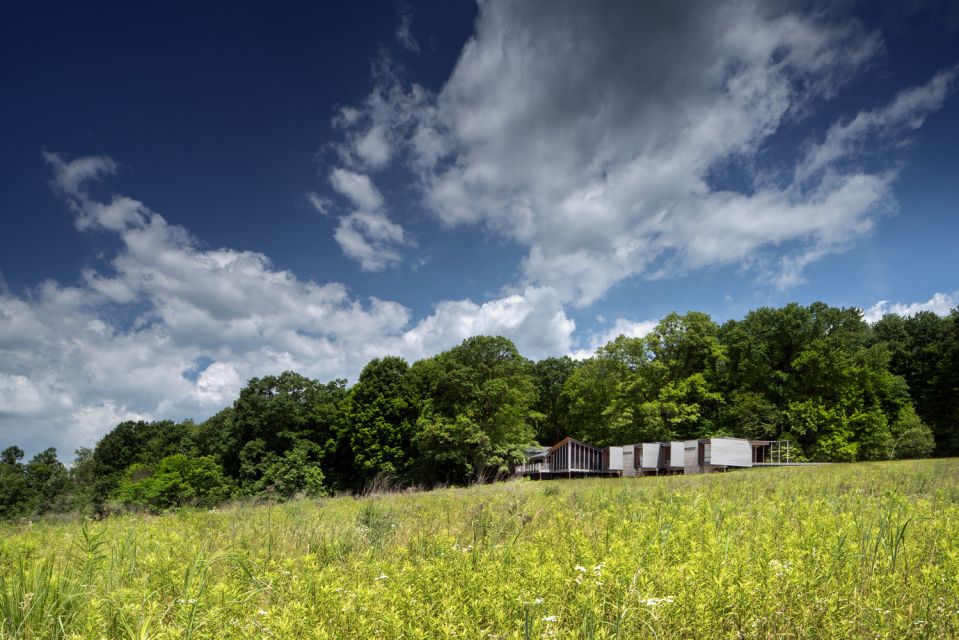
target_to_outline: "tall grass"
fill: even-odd
[[[299,501],[277,506],[236,506],[215,511],[186,511],[160,516],[124,516],[93,523],[42,523],[0,526],[0,638],[244,638],[959,638],[959,460],[754,470],[707,476],[507,483],[420,493]]]

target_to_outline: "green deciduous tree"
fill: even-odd
[[[887,458],[891,453],[896,435],[892,427],[901,412],[912,405],[904,380],[890,371],[890,348],[876,340],[870,326],[862,320],[860,312],[853,308],[842,309],[816,303],[807,307],[791,304],[779,309],[761,309],[751,312],[741,321],[729,321],[721,328],[720,337],[727,349],[728,359],[722,385],[728,402],[721,414],[724,430],[737,435],[751,435],[792,440],[797,449],[814,459],[838,461]],[[887,331],[896,333],[891,324]]]
[[[37,454],[26,465],[22,461],[24,454],[23,450],[16,446],[11,446],[0,452],[0,518],[23,517],[38,515],[53,511],[64,511],[68,506],[68,476],[66,467],[58,460],[55,448],[49,448]]]
[[[900,410],[891,428],[891,434],[894,439],[890,451],[890,458],[919,458],[928,456],[933,452],[935,445],[934,435],[930,427],[924,423],[911,405],[906,404]]]
[[[0,453],[0,518],[12,518],[30,515],[36,502],[36,495],[26,477],[25,466],[21,461],[25,454],[18,446],[9,446]]]
[[[534,410],[538,392],[531,372],[532,363],[521,355],[511,341],[502,337],[478,336],[466,340],[458,346],[414,367],[415,383],[426,398],[417,426],[416,444],[420,455],[420,471],[425,479],[458,482],[496,477],[523,460],[525,448],[533,442],[533,425],[540,416]]]
[[[74,451],[74,460],[68,472],[69,482],[69,503],[72,509],[82,512],[87,512],[94,506],[95,466],[93,456],[94,452],[92,448],[82,447]]]
[[[904,378],[919,416],[933,430],[935,441],[935,453],[939,455],[959,455],[959,310],[954,310],[948,317],[940,317],[928,311],[904,318],[890,313],[873,325],[875,340],[885,345],[891,355],[890,370]]]
[[[570,433],[570,410],[567,398],[562,392],[567,381],[577,368],[578,363],[567,356],[546,358],[537,362],[532,366],[532,374],[537,390],[537,400],[534,406],[535,411],[542,416],[535,425],[536,430],[535,437],[540,444],[549,445],[556,443]]]
[[[35,455],[25,467],[24,472],[28,483],[35,496],[34,510],[38,513],[43,513],[51,511],[63,511],[68,506],[67,495],[69,480],[67,469],[59,460],[55,448],[49,448]]]
[[[716,415],[724,399],[716,389],[716,380],[725,361],[725,350],[718,338],[718,327],[705,313],[691,312],[684,315],[670,313],[644,338],[619,338],[600,350],[596,358],[608,358],[620,363],[621,372],[616,391],[604,411],[609,423],[610,443],[635,442],[680,439],[712,434],[716,429]]]
[[[772,439],[781,433],[782,419],[780,409],[760,392],[742,389],[734,389],[727,396],[721,411],[719,422],[723,431],[728,435],[757,439]]]
[[[585,361],[576,368],[565,381],[561,395],[562,401],[568,409],[568,428],[565,434],[601,447],[610,444],[620,435],[614,429],[613,421],[607,412],[628,372],[628,367],[621,359],[606,349],[600,349],[596,356]]]
[[[362,371],[356,384],[351,388],[343,408],[343,438],[348,444],[353,463],[349,483],[354,487],[361,487],[377,477],[390,477],[404,482],[412,480],[412,466],[416,454],[413,441],[421,404],[406,361],[398,356],[372,360]]]
[[[261,491],[287,500],[300,492],[311,497],[326,495],[325,478],[318,461],[321,452],[318,446],[307,442],[301,442],[293,448],[279,456],[272,457],[265,467],[260,483]]]
[[[178,453],[189,456],[195,455],[196,449],[193,437],[197,427],[190,421],[178,423],[170,421],[124,421],[116,426],[98,442],[93,453],[94,493],[94,501],[98,506],[115,489],[127,468],[134,463],[154,465],[164,458]]]
[[[335,468],[342,413],[342,404],[346,397],[345,380],[338,380],[324,384],[289,371],[277,376],[251,379],[234,404],[232,412],[219,426],[223,431],[218,446],[225,471],[229,476],[238,480],[242,489],[248,493],[256,492],[262,485],[261,481],[268,468],[287,452],[299,446],[308,447],[323,468]]]

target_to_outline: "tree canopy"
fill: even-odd
[[[873,460],[959,454],[959,309],[945,318],[923,312],[911,317],[889,315],[870,326],[857,309],[815,304],[754,309],[743,317],[718,325],[704,312],[669,313],[644,337],[619,336],[580,362],[563,355],[532,362],[521,355],[512,341],[500,336],[475,336],[446,351],[411,364],[393,355],[371,360],[351,388],[342,380],[320,382],[291,371],[250,379],[233,403],[202,423],[163,421],[124,421],[114,427],[91,449],[79,449],[69,470],[50,448],[29,459],[16,445],[0,451],[0,518],[14,518],[70,509],[101,511],[117,504],[154,510],[187,505],[208,506],[231,497],[266,496],[277,499],[363,488],[384,478],[399,485],[483,482],[509,473],[532,443],[550,445],[569,435],[599,446],[725,435],[750,438],[791,440],[793,455],[820,461]]]

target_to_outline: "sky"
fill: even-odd
[[[320,380],[354,380],[368,360],[392,353],[414,362],[479,334],[506,335],[529,358],[568,355],[582,359],[617,334],[644,335],[668,312],[705,311],[720,323],[758,307],[818,301],[861,309],[870,322],[886,313],[947,312],[959,304],[959,2],[670,2],[541,0],[413,3],[89,3],[8,2],[0,13],[0,448],[16,443],[30,453],[54,445],[65,459],[125,419],[204,419],[231,403],[248,379],[293,370]]]

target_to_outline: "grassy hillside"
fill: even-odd
[[[0,527],[0,638],[628,638],[959,637],[959,459],[743,471],[705,476],[549,482],[523,482],[358,499],[344,498],[154,516],[126,516],[88,524],[48,522]]]

